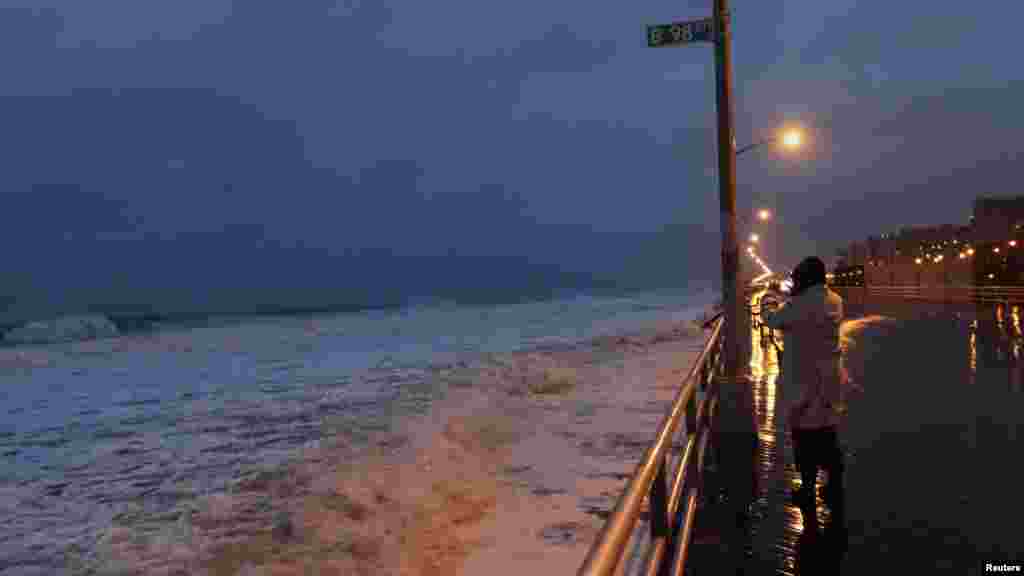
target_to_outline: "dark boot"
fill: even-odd
[[[801,485],[799,490],[792,493],[792,503],[803,510],[814,507],[816,496],[815,486],[818,468],[814,450],[812,432],[801,430],[793,430],[794,453],[795,461],[801,477]]]
[[[828,475],[828,483],[824,491],[824,499],[826,504],[832,512],[833,517],[841,520],[844,516],[845,510],[844,463],[844,457],[835,432],[831,432],[828,439],[825,462],[825,468]]]

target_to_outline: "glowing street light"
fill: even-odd
[[[970,256],[974,255],[975,252],[973,248],[969,248],[966,250],[966,254],[969,256]]]
[[[995,253],[999,253],[1000,251],[999,247],[995,247],[994,249],[993,247],[993,252]]]
[[[735,150],[737,156],[766,144],[780,142],[784,148],[793,151],[802,148],[804,143],[803,130],[797,126],[790,126],[782,129],[779,134]]]
[[[757,216],[760,221],[766,221],[770,220],[772,216],[771,212],[767,209],[762,209],[758,211]]]
[[[915,258],[915,264],[922,264],[923,261],[922,258],[918,257],[919,258]]]
[[[759,242],[759,235],[755,233],[754,233],[750,235],[750,242],[755,243],[755,244]]]
[[[1016,247],[1017,245],[1017,244],[1016,240],[1010,240],[1008,243],[1010,247]]]
[[[800,147],[802,143],[802,133],[796,129],[792,128],[785,131],[782,138],[782,142],[785,147],[791,149],[795,149]]]

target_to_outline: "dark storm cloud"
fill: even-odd
[[[644,45],[643,24],[707,16],[711,2],[679,6],[649,3],[600,6],[579,2],[245,1],[5,1],[0,4],[0,61],[6,73],[0,103],[4,239],[26,246],[2,268],[8,293],[17,286],[46,286],[54,299],[115,302],[114,288],[141,301],[156,294],[180,304],[237,297],[239,285],[254,305],[284,299],[386,300],[441,290],[483,291],[486,283],[513,291],[550,285],[682,282],[719,275],[712,52],[705,46],[650,51]],[[743,214],[764,203],[779,211],[766,254],[827,253],[848,240],[906,223],[962,221],[976,191],[1010,191],[1019,143],[1019,43],[1014,27],[1024,8],[1007,3],[997,17],[958,2],[914,3],[782,0],[735,3],[737,143],[756,141],[785,121],[800,119],[813,130],[813,147],[790,159],[765,149],[738,162],[738,203]],[[73,206],[74,217],[44,217],[55,205]]]
[[[639,236],[595,236],[590,226],[559,227],[539,225],[523,197],[504,184],[486,183],[468,191],[432,190],[419,184],[424,172],[416,160],[381,160],[359,171],[353,182],[309,165],[292,122],[267,120],[253,107],[204,89],[86,89],[67,96],[5,98],[0,120],[7,127],[2,151],[18,178],[8,178],[6,222],[1,234],[5,245],[19,247],[6,259],[7,289],[31,287],[19,307],[75,310],[87,305],[107,309],[137,309],[159,299],[162,309],[225,308],[251,310],[299,300],[312,305],[393,302],[443,291],[471,296],[473,290],[538,290],[545,285],[584,287],[621,271],[628,258],[635,277],[657,278],[658,267],[637,261]],[[607,202],[606,191],[587,179],[595,193],[592,202]],[[570,197],[581,184],[569,183],[564,189]]]

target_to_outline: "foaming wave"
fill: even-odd
[[[115,568],[138,574],[181,571],[194,574],[307,574],[312,562],[319,574],[394,575],[454,575],[470,552],[484,544],[477,524],[493,512],[500,490],[500,449],[516,439],[514,410],[503,408],[501,399],[477,387],[454,391],[433,406],[429,416],[396,423],[394,428],[378,435],[368,448],[355,449],[351,446],[307,452],[298,464],[261,470],[241,478],[229,492],[182,505],[175,514],[115,524],[101,537],[99,554],[87,568]]]
[[[892,322],[894,318],[878,315],[870,315],[859,318],[842,322],[840,326],[840,344],[844,357],[842,368],[843,376],[842,380],[845,384],[847,392],[854,396],[865,391],[861,384],[859,376],[855,377],[848,363],[845,359],[850,351],[856,347],[857,340],[867,328],[885,323]]]
[[[880,315],[871,315],[860,318],[843,321],[840,326],[840,343],[843,349],[848,351],[856,347],[856,336],[859,336],[866,329],[871,326],[893,321],[893,318]]]

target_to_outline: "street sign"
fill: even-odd
[[[699,20],[676,22],[670,24],[654,25],[647,26],[648,47],[655,47],[676,46],[700,42],[714,42],[714,27],[712,18],[705,18]]]

